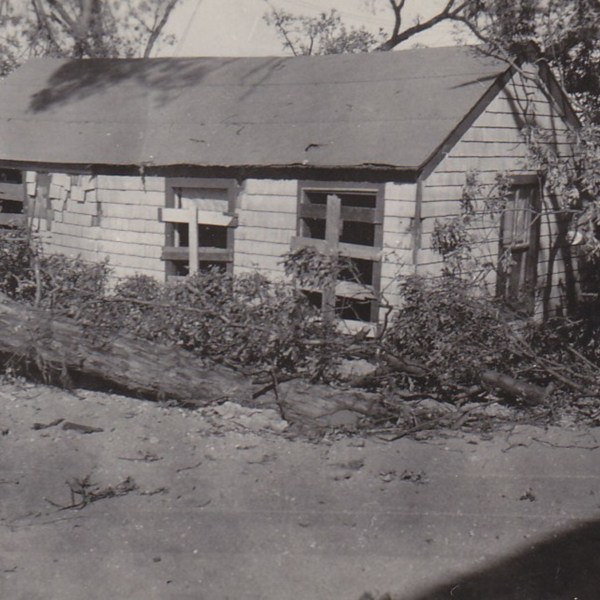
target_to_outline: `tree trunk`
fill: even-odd
[[[54,318],[51,313],[19,304],[0,294],[0,355],[5,363],[11,361],[17,366],[30,368],[49,381],[75,379],[78,383],[86,381],[104,384],[114,389],[150,399],[166,400],[171,399],[193,405],[201,406],[228,399],[242,402],[251,397],[251,386],[243,376],[222,367],[206,364],[192,354],[176,347],[166,346],[122,335],[109,339],[95,339],[77,323],[64,318]]]

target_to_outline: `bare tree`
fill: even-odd
[[[381,28],[377,34],[373,34],[364,27],[357,28],[345,26],[338,11],[323,12],[318,17],[309,17],[302,15],[295,15],[289,12],[272,7],[264,17],[265,21],[273,27],[282,41],[284,48],[291,51],[294,55],[305,54],[326,54],[350,52],[366,52],[374,50],[391,50],[403,42],[445,21],[461,21],[469,1],[447,0],[445,5],[432,16],[425,19],[418,18],[410,27],[404,27],[405,21],[406,0],[386,0],[386,4],[393,14],[391,21],[392,25],[391,32],[387,34]]]
[[[173,43],[173,37],[164,35],[165,28],[179,0],[29,0],[25,3],[14,0],[0,0],[0,67],[5,74],[27,57],[45,55],[81,58],[92,57],[116,57],[149,56],[159,42]]]
[[[359,28],[347,27],[343,22],[339,13],[334,9],[328,12],[322,12],[317,17],[297,16],[287,11],[271,8],[270,12],[264,15],[264,19],[268,25],[272,26],[282,41],[284,49],[291,51],[295,55],[354,53],[367,52],[376,48],[383,41],[383,31],[376,34],[371,33],[364,27]]]
[[[443,23],[455,24],[459,32],[484,45],[488,52],[509,60],[534,41],[539,48],[539,55],[554,67],[564,86],[588,120],[600,123],[600,0],[463,0],[444,0],[433,14],[407,22],[407,15],[411,0],[369,0],[370,7],[387,9],[390,19],[390,30],[373,34],[364,27],[358,28],[347,27],[338,12],[322,13],[317,17],[297,15],[272,7],[264,19],[275,29],[285,48],[295,54],[321,54],[391,50],[414,37]]]

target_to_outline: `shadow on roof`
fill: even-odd
[[[173,59],[167,58],[146,60],[140,59],[97,59],[75,60],[59,63],[58,67],[50,76],[45,87],[33,95],[30,102],[29,109],[35,112],[41,112],[55,106],[87,98],[107,88],[116,86],[122,90],[123,97],[136,93],[143,94],[152,91],[152,101],[158,106],[164,106],[183,91],[194,87],[209,76],[215,76],[217,86],[222,81],[236,81],[248,87],[247,95],[252,94],[252,89],[268,79],[269,75],[280,67],[282,58],[269,58],[255,61],[250,65],[247,59],[231,58],[189,58]],[[112,97],[118,101],[118,93]]]

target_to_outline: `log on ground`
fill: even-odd
[[[125,335],[99,340],[74,321],[13,301],[0,294],[0,354],[4,360],[11,360],[20,365],[33,365],[38,372],[55,381],[61,373],[101,381],[121,391],[142,397],[161,400],[172,399],[192,405],[200,406],[231,399],[243,402],[251,396],[250,386],[243,376],[223,367],[205,363],[190,353],[176,347],[162,345]]]

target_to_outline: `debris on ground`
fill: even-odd
[[[216,418],[234,426],[253,431],[270,431],[276,433],[284,433],[290,424],[281,417],[276,410],[268,408],[250,408],[231,401],[227,401],[222,404],[201,409],[201,414],[214,422]]]
[[[101,487],[97,484],[91,481],[91,475],[89,474],[81,478],[74,478],[67,482],[71,496],[71,503],[68,505],[61,505],[47,498],[45,500],[50,504],[56,507],[61,511],[71,509],[81,509],[92,503],[103,499],[123,496],[137,489],[137,485],[132,477],[128,477],[116,485]]]
[[[65,430],[69,430],[84,434],[99,433],[104,431],[102,428],[90,426],[88,425],[70,422],[63,422],[62,429]]]

